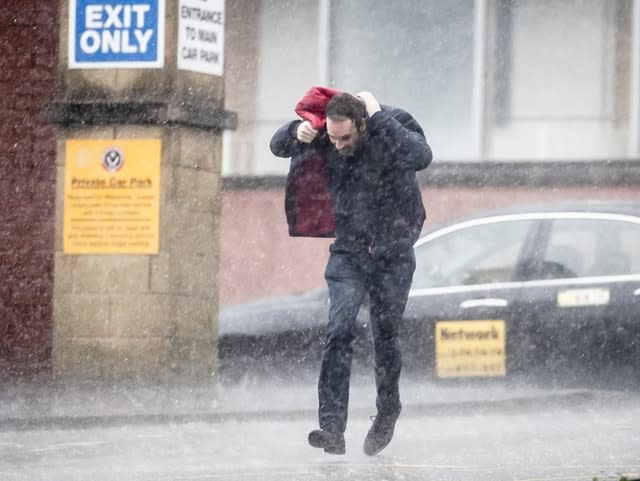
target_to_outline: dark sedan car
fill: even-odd
[[[425,232],[415,246],[417,266],[402,328],[401,338],[406,369],[436,378],[507,377],[511,374],[534,371],[551,374],[612,370],[638,382],[640,361],[640,204],[587,202],[570,204],[531,206],[475,215]],[[220,356],[222,366],[253,359],[261,365],[282,364],[294,368],[304,362],[316,363],[319,358],[328,302],[326,288],[307,293],[263,300],[222,309],[220,316]],[[368,364],[371,354],[365,305],[359,318],[360,334],[355,343],[355,359]]]

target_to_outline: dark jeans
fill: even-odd
[[[330,296],[329,320],[324,345],[318,386],[319,396],[319,424],[321,429],[336,432],[345,432],[348,410],[349,390],[352,356],[352,343],[356,334],[356,316],[367,292],[370,298],[370,322],[374,353],[374,366],[377,394],[376,405],[379,414],[392,414],[400,411],[399,382],[402,360],[397,336],[399,326],[406,303],[415,267],[415,256],[412,248],[386,257],[375,258],[366,251],[356,252],[338,248],[333,244],[325,274]]]

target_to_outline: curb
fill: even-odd
[[[277,421],[285,422],[290,421],[311,420],[315,422],[318,412],[314,409],[287,409],[264,411],[228,411],[191,413],[115,414],[89,415],[80,416],[66,415],[28,417],[13,417],[0,419],[0,431],[10,431],[91,429],[97,427],[115,427],[128,425],[177,424],[200,422],[212,424],[230,422]],[[517,397],[508,399],[427,403],[411,403],[403,405],[403,416],[420,417],[439,416],[445,414],[471,415],[545,409],[554,409],[570,406],[573,410],[581,404],[595,401],[598,397],[597,392],[585,390],[539,396]],[[375,407],[356,406],[350,409],[350,415],[368,417],[375,414]]]

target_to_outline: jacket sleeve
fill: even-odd
[[[301,151],[301,143],[295,136],[295,131],[300,123],[302,121],[296,120],[283,125],[275,132],[270,142],[270,148],[273,154],[279,157],[286,157],[284,158],[292,157],[297,152]]]
[[[369,119],[369,126],[377,135],[382,137],[391,144],[393,155],[393,162],[398,167],[402,169],[417,171],[425,169],[432,162],[432,151],[426,140],[425,134],[416,120],[407,112],[400,109],[390,109],[382,107],[384,109],[376,113]]]

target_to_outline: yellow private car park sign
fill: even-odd
[[[160,139],[100,140],[66,140],[64,203],[63,249],[65,254],[156,254],[159,248],[159,215],[161,143]]]
[[[506,375],[505,333],[505,322],[501,320],[472,320],[470,321],[441,321],[436,323],[435,333],[436,367],[437,376],[442,378],[453,377],[500,377]]]

